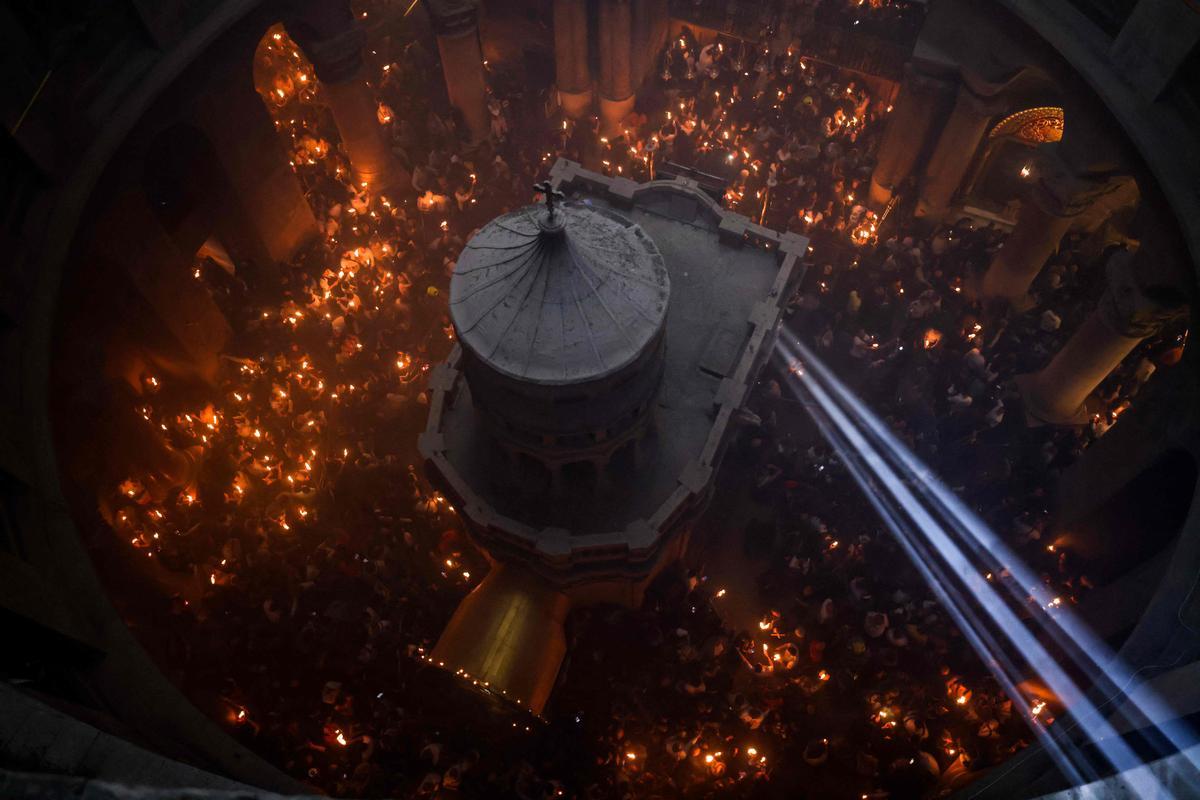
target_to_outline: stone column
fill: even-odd
[[[613,138],[621,133],[621,121],[633,110],[635,99],[632,68],[631,0],[602,0],[599,9],[598,41],[600,50],[599,105],[602,135]]]
[[[490,132],[490,120],[487,105],[487,93],[482,54],[480,49],[478,23],[478,11],[475,3],[462,0],[436,0],[428,3],[435,32],[448,96],[451,104],[459,113],[465,126],[469,144],[476,145],[486,139]]]
[[[248,64],[237,60],[236,65],[245,68],[213,80],[209,90],[198,98],[193,123],[207,137],[223,191],[220,213],[215,230],[201,231],[205,238],[214,233],[233,246],[238,255],[269,271],[276,265],[289,261],[320,235],[312,210],[282,146],[280,137],[259,95],[247,77]]]
[[[643,83],[645,79],[657,73],[659,63],[658,58],[670,36],[670,15],[669,0],[645,0],[646,9],[645,13],[648,27],[648,34],[645,72],[639,77],[639,83]]]
[[[587,8],[586,0],[555,0],[553,8],[554,21],[556,71],[556,83],[560,104],[566,116],[577,119],[585,115],[592,104],[592,79],[588,62],[589,46]]]
[[[870,203],[878,211],[891,200],[896,188],[911,172],[929,136],[939,109],[952,87],[945,79],[924,73],[911,63],[906,66],[904,79],[893,107],[888,127],[880,144],[870,187]]]
[[[324,98],[330,109],[340,136],[343,149],[349,158],[357,181],[373,191],[408,188],[412,180],[392,152],[386,130],[379,124],[377,99],[367,82],[366,66],[362,54],[364,35],[356,23],[347,2],[309,3],[300,9],[298,17],[285,21],[285,27],[313,64]]]
[[[1019,308],[1027,304],[1027,291],[1049,257],[1056,251],[1063,236],[1072,225],[1075,217],[1085,211],[1098,198],[1117,189],[1128,177],[1108,171],[1089,171],[1086,167],[1080,168],[1065,160],[1059,143],[1040,147],[1035,184],[1022,204],[1015,228],[994,258],[983,278],[980,292],[983,297],[1004,299]]]
[[[1061,425],[1085,424],[1089,418],[1085,401],[1099,385],[1142,340],[1158,332],[1162,326],[1186,311],[1182,292],[1163,288],[1149,289],[1138,283],[1146,270],[1139,264],[1141,255],[1120,249],[1111,257],[1107,266],[1107,287],[1098,307],[1084,322],[1063,347],[1041,371],[1016,379],[1030,425],[1048,424]]]
[[[632,87],[635,93],[641,86],[649,71],[653,66],[655,53],[652,49],[652,38],[655,32],[653,16],[657,0],[632,0],[631,17],[631,59]]]
[[[980,96],[963,83],[959,88],[955,105],[939,137],[934,151],[925,169],[919,194],[916,215],[920,217],[939,217],[947,211],[951,200],[959,189],[969,166],[985,135],[991,120],[1002,108],[996,98]]]

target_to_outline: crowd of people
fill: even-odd
[[[730,44],[717,40],[700,46],[686,27],[662,54],[660,75],[645,91],[620,140],[600,137],[600,166],[604,172],[645,181],[683,165],[724,181],[724,205],[770,227],[808,233],[817,228],[849,233],[872,214],[863,206],[872,163],[871,154],[891,105],[885,97],[874,97],[861,78],[802,56],[794,46],[773,52],[768,45]],[[599,133],[591,130],[580,148],[567,151],[586,160],[587,146]],[[568,149],[572,143],[572,124],[568,121],[561,134]]]
[[[280,29],[260,47],[257,80],[326,238],[267,288],[206,259],[196,264],[197,291],[212,291],[235,329],[218,393],[198,400],[147,374],[141,412],[177,447],[203,451],[200,480],[164,497],[133,475],[104,498],[104,509],[120,540],[179,579],[175,596],[125,603],[126,617],[178,686],[250,747],[302,781],[338,796],[587,797],[926,797],[1005,759],[1032,738],[1014,703],[1029,703],[1040,724],[1052,724],[1053,698],[1005,696],[860,499],[851,481],[788,392],[786,369],[765,374],[751,405],[760,421],[732,448],[724,481],[746,494],[745,557],[762,566],[759,621],[741,630],[721,614],[725,594],[700,564],[680,565],[653,584],[642,609],[582,608],[569,621],[571,645],[545,719],[502,709],[480,728],[450,723],[451,693],[422,690],[437,669],[422,660],[458,603],[486,572],[447,500],[425,481],[414,446],[427,409],[425,375],[453,346],[445,296],[457,253],[475,227],[534,198],[532,187],[559,154],[643,181],[675,162],[727,178],[726,204],[759,221],[813,237],[808,273],[792,302],[789,323],[927,461],[1038,567],[1067,604],[1076,602],[1089,580],[1049,536],[1046,496],[1055,476],[1119,415],[1154,368],[1178,358],[1177,338],[1148,341],[1102,388],[1111,411],[1086,428],[1025,428],[1009,378],[1040,366],[1093,306],[1101,283],[1078,237],[1069,238],[1035,287],[1040,306],[1027,315],[989,315],[964,289],[1004,239],[1000,231],[964,220],[919,234],[872,217],[861,203],[890,100],[839,69],[763,45],[702,45],[687,31],[669,43],[622,135],[605,140],[588,121],[538,117],[520,79],[491,73],[492,136],[468,150],[457,122],[428,91],[434,57],[414,41],[378,67],[379,117],[413,180],[390,197],[356,187],[310,65]]]
[[[810,22],[909,45],[915,40],[924,19],[925,3],[912,0],[769,0],[753,3],[732,3],[727,0],[672,0],[671,9],[674,16],[719,30],[731,25],[751,34],[754,27],[776,27],[785,20],[801,30]]]

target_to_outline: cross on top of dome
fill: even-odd
[[[544,180],[535,184],[533,188],[543,194],[547,213],[545,219],[539,221],[539,227],[545,232],[556,232],[562,229],[563,219],[556,206],[556,202],[565,199],[565,193],[555,189],[549,180]]]

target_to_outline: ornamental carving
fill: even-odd
[[[989,138],[994,139],[1006,137],[1012,137],[1028,144],[1035,145],[1060,141],[1063,135],[1064,123],[1064,113],[1061,107],[1034,107],[1014,113],[999,122],[989,133]]]

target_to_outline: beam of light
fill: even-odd
[[[1021,559],[877,418],[795,336],[789,336],[805,364],[824,383],[842,406],[851,410],[864,432],[908,479],[914,491],[935,510],[986,569],[997,576],[996,583],[1004,586],[1016,603],[1027,605],[1030,597],[1035,601],[1030,609],[1036,623],[1095,684],[1106,698],[1101,708],[1124,695],[1130,706],[1149,722],[1150,744],[1163,756],[1179,751],[1200,779],[1200,759],[1194,747],[1197,741],[1196,733],[1157,693],[1146,687],[1136,694],[1128,691],[1137,676],[1070,608],[1053,606],[1051,594],[1031,568]],[[1003,580],[999,577],[1005,569],[1012,580]]]
[[[791,335],[779,339],[778,346],[788,365],[799,359],[810,369],[789,370],[794,377],[793,383],[802,386],[841,436],[831,440],[845,463],[861,465],[861,469],[851,471],[873,504],[885,502],[878,491],[890,496],[891,513],[884,519],[908,517],[913,525],[897,525],[894,532],[947,610],[972,633],[968,638],[1000,682],[1012,686],[1012,679],[1004,674],[999,655],[987,647],[982,626],[971,626],[972,622],[989,622],[1016,650],[1073,713],[1088,721],[1087,732],[1101,753],[1137,797],[1151,797],[1163,795],[1161,784],[1143,773],[1129,772],[1142,763],[1064,670],[984,578],[901,477],[846,412],[851,411],[857,419],[874,416],[854,397],[845,411],[822,386],[826,377],[834,387],[838,382],[826,371],[815,371],[819,362]],[[1059,746],[1046,748],[1066,777],[1076,780],[1080,772]],[[987,617],[968,619],[963,610],[976,603]],[[1017,692],[1013,699],[1020,709],[1025,705],[1024,697]],[[945,562],[946,571],[932,567],[939,559]],[[1046,728],[1031,722],[1035,732]]]
[[[1006,569],[1012,580],[998,580],[1019,604],[1032,597],[1036,604],[1031,610],[1035,620],[1108,697],[1105,705],[1126,692],[1136,676],[1070,609],[1052,607],[1050,594],[1031,569],[949,490],[870,412],[857,417],[865,430],[889,455],[901,471],[912,476],[911,484],[918,495],[935,508],[976,557],[998,576]],[[1126,695],[1132,707],[1153,724],[1152,730],[1164,739],[1155,743],[1160,753],[1183,752],[1194,770],[1200,771],[1200,764],[1191,748],[1196,742],[1195,734],[1155,692],[1144,690],[1139,693]],[[822,378],[843,405],[859,403],[825,366],[813,357],[810,350],[799,345],[810,368]]]
[[[1085,762],[1077,766],[1049,729],[1037,723],[1017,687],[1021,673],[979,618],[969,602],[961,602],[950,594],[958,592],[938,561],[928,557],[918,546],[917,537],[908,530],[910,526],[895,507],[888,504],[877,489],[875,479],[859,458],[860,451],[842,434],[817,401],[808,387],[794,386],[794,390],[808,400],[809,412],[823,436],[834,448],[843,464],[851,474],[876,512],[910,559],[954,622],[1008,695],[1065,777],[1077,785],[1096,778],[1096,772]]]
[[[412,0],[412,1],[402,16],[407,17],[411,13],[416,6],[420,0]]]

